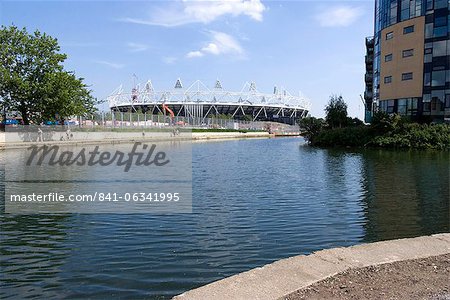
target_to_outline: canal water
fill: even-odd
[[[301,138],[270,139],[203,142],[193,144],[193,213],[166,215],[138,214],[84,214],[16,216],[0,213],[0,298],[58,298],[103,299],[107,298],[148,299],[165,299],[201,285],[287,257],[327,248],[391,239],[417,236],[450,231],[449,208],[449,152],[366,150],[357,151],[316,149],[306,146]],[[124,172],[110,173],[115,182],[120,182]],[[8,159],[9,152],[2,152],[2,159]]]

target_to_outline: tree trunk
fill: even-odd
[[[22,118],[24,125],[30,125],[30,122],[27,110],[24,103],[22,101],[21,105],[20,110],[22,117]]]

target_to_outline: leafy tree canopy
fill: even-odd
[[[347,105],[344,100],[342,96],[332,95],[329,100],[328,104],[325,108],[326,116],[326,121],[328,125],[332,128],[340,128],[346,125],[347,119]]]
[[[62,64],[68,56],[59,52],[60,48],[56,39],[39,31],[29,34],[25,28],[20,29],[15,26],[6,27],[2,26],[0,30],[0,96],[2,100],[2,106],[7,110],[20,112],[25,124],[38,123],[47,120],[54,120],[57,116],[62,120],[74,115],[79,115],[95,111],[95,101],[90,91],[84,83],[82,78],[77,78],[74,73],[65,71]]]
[[[302,134],[309,143],[313,142],[314,137],[316,137],[322,130],[324,126],[324,120],[320,118],[319,119],[314,117],[307,117],[300,119],[299,124]]]

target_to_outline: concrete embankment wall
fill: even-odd
[[[271,264],[226,278],[187,292],[175,297],[176,300],[219,299],[280,299],[312,284],[352,268],[359,268],[407,260],[431,257],[450,253],[450,233],[407,239],[403,239],[364,244],[346,248],[338,248],[319,251],[307,256],[301,255],[278,261]]]
[[[71,132],[71,136],[68,141],[65,132],[55,132],[50,135],[46,133],[47,137],[44,138],[46,144],[59,145],[110,144],[122,143],[145,142],[195,140],[226,139],[257,138],[267,138],[271,136],[266,132],[249,132],[245,133],[239,132],[182,132],[178,135],[174,136],[171,132],[142,132],[136,131],[134,132]],[[25,148],[35,143],[29,141],[35,141],[38,136],[25,137],[21,135],[7,133],[5,138],[5,132],[0,132],[0,150],[5,149]]]

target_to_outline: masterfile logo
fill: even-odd
[[[91,152],[84,147],[76,151],[65,150],[61,151],[60,147],[56,145],[51,146],[47,145],[33,145],[27,149],[31,152],[26,162],[26,166],[37,165],[41,166],[44,162],[51,166],[57,165],[62,166],[69,166],[74,165],[81,166],[85,165],[90,166],[104,166],[115,165],[124,167],[124,172],[128,172],[133,165],[140,166],[152,166],[159,167],[167,165],[170,161],[164,151],[157,151],[157,144],[150,145],[136,141],[128,153],[120,151],[110,152],[112,151],[100,151],[100,146],[96,146]]]

